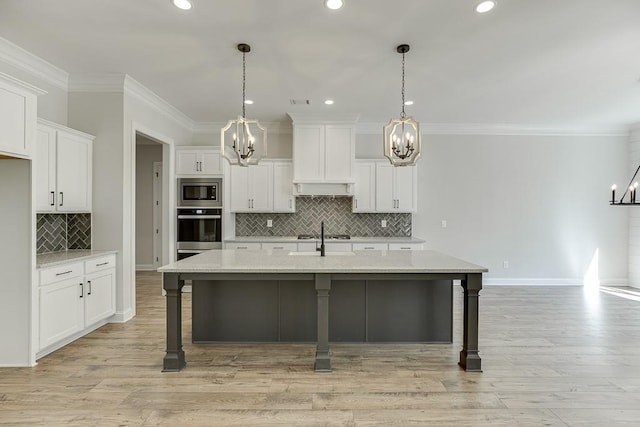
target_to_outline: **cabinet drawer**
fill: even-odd
[[[333,242],[327,243],[325,240],[325,246],[326,252],[351,252],[352,250],[352,244],[350,243],[337,243]]]
[[[92,259],[85,261],[85,270],[86,274],[90,274],[94,272],[103,270],[111,268],[115,268],[116,264],[116,259],[115,254],[106,256]]]
[[[246,250],[257,250],[261,249],[261,244],[256,242],[245,243],[233,242],[229,242],[225,244],[227,249]]]
[[[359,250],[387,250],[389,246],[385,243],[353,243],[353,249],[354,251]]]
[[[80,262],[76,263],[66,264],[54,267],[47,268],[40,271],[40,286],[41,286],[69,279],[81,276],[84,274],[83,264]]]
[[[262,249],[280,250],[293,251],[297,251],[298,249],[298,244],[289,242],[287,243],[262,243]]]
[[[423,248],[423,244],[421,243],[390,243],[389,246],[389,250],[422,250]]]
[[[301,242],[297,244],[299,253],[300,252],[315,252],[317,247],[319,247],[319,243],[317,245],[315,240],[314,240],[310,242]]]

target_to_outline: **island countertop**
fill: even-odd
[[[486,268],[439,252],[430,250],[408,251],[355,251],[351,253],[335,252],[322,257],[317,253],[290,252],[279,250],[242,250],[224,249],[205,252],[161,267],[157,271],[165,273],[483,273],[488,271]]]

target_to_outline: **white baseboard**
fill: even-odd
[[[127,309],[126,311],[122,312],[116,312],[113,317],[109,320],[109,323],[124,323],[132,319],[133,317],[133,313],[132,309]]]
[[[140,265],[136,265],[136,271],[155,271],[157,268],[153,265],[142,264]]]
[[[560,279],[538,278],[509,278],[493,279],[489,278],[483,280],[483,285],[494,286],[583,286],[583,282],[576,279]]]
[[[604,286],[629,286],[634,287],[634,286],[630,284],[628,279],[626,278],[612,278],[608,279],[600,279],[600,284]]]
[[[33,367],[37,365],[37,363],[32,364],[26,363],[28,364],[0,364],[0,368],[18,368]]]

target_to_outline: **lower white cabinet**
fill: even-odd
[[[115,313],[115,254],[101,257],[92,258],[83,262],[74,262],[40,270],[39,289],[39,358],[49,353],[100,326]]]
[[[251,242],[244,243],[238,242],[228,242],[224,245],[226,249],[247,250],[257,250],[261,249],[261,243]]]
[[[290,242],[282,243],[281,243],[266,242],[261,244],[262,249],[279,250],[291,251],[296,252],[298,251],[298,245],[299,244]]]

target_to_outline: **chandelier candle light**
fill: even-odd
[[[399,119],[391,119],[389,123],[383,127],[383,146],[384,154],[394,166],[413,166],[421,155],[421,136],[419,128],[419,123],[411,117],[407,117],[405,111],[405,78],[405,55],[410,49],[409,44],[400,44],[396,49],[398,53],[402,54],[402,89],[401,93],[402,101],[402,107]]]
[[[640,203],[636,203],[636,193],[639,185],[637,181],[635,181],[637,175],[640,170],[640,166],[639,165],[628,186],[628,187],[622,195],[622,197],[616,202],[616,193],[617,185],[615,184],[611,186],[611,200],[609,204],[618,206],[623,205],[629,205],[640,206]],[[629,196],[627,203],[624,200],[628,192]]]
[[[245,166],[258,164],[259,160],[266,155],[267,145],[267,130],[261,126],[257,120],[250,120],[246,118],[245,111],[245,106],[250,103],[245,99],[246,89],[246,61],[245,56],[251,49],[248,44],[242,43],[237,45],[238,50],[242,52],[243,60],[242,99],[242,115],[233,120],[229,120],[226,126],[221,129],[221,144],[223,151],[223,155],[228,159],[231,164],[237,164],[241,166]]]

